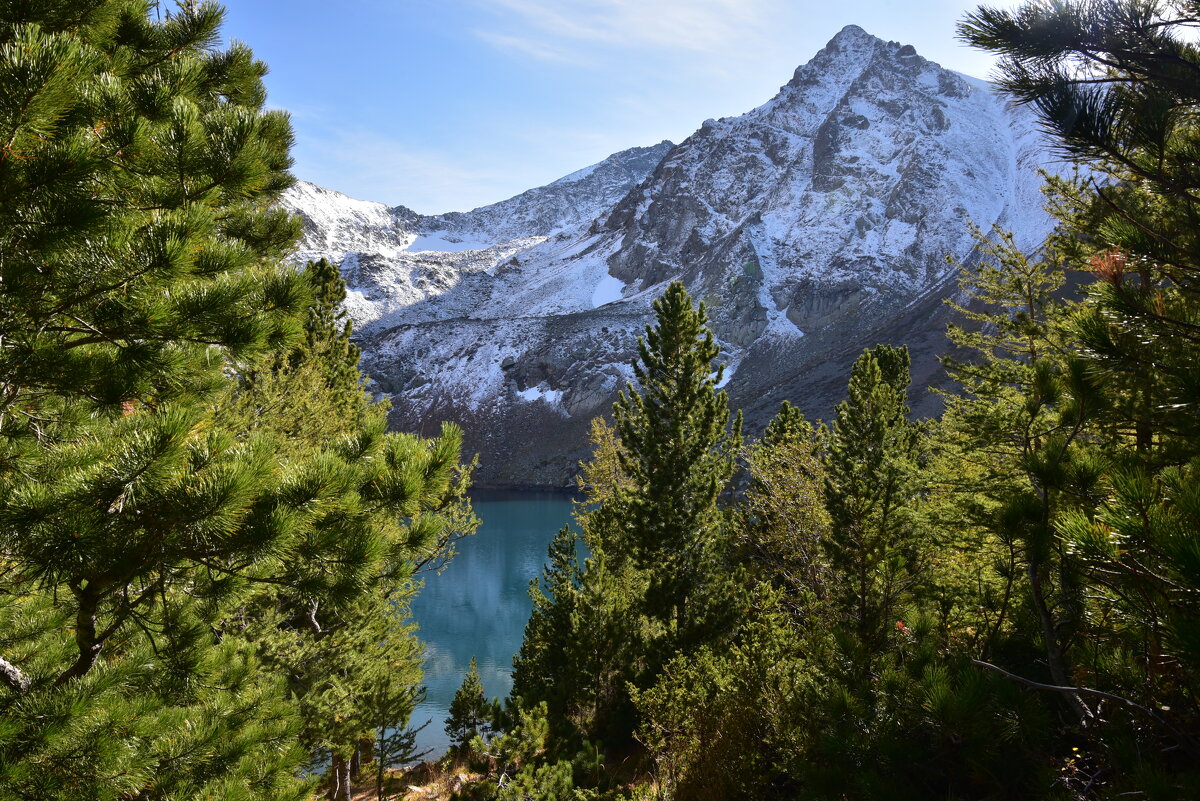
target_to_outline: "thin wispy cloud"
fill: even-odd
[[[437,213],[453,210],[463,211],[492,202],[505,195],[509,188],[522,182],[520,166],[505,167],[503,161],[489,161],[484,156],[472,163],[450,154],[414,147],[402,141],[362,129],[333,129],[299,136],[295,150],[297,175],[328,188],[349,193],[361,199],[408,206],[422,213]]]
[[[424,213],[471,209],[546,183],[628,147],[687,138],[705,118],[738,115],[766,101],[845,24],[856,23],[879,37],[913,44],[922,55],[977,76],[987,75],[990,59],[955,43],[953,25],[975,0],[851,0],[845,3],[819,3],[802,0],[409,0],[371,0],[348,4],[347,16],[331,35],[329,18],[316,17],[304,47],[281,32],[267,0],[247,0],[230,7],[245,20],[261,5],[261,33],[239,29],[239,35],[276,46],[261,53],[272,63],[271,102],[291,110],[297,135],[295,175],[360,198],[407,205]],[[331,48],[329,57],[315,61],[300,54]]]
[[[591,61],[584,57],[577,51],[573,52],[566,48],[525,36],[503,33],[480,29],[473,31],[477,37],[503,51],[514,52],[542,61],[581,65],[588,65]]]
[[[785,8],[779,0],[490,0],[488,6],[500,27],[499,31],[480,31],[481,37],[495,44],[504,43],[514,48],[519,41],[527,55],[551,54],[561,50],[564,42],[622,49],[643,49],[706,52],[728,52],[755,40],[766,39],[768,22],[779,19]]]

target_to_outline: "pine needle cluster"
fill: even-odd
[[[168,13],[144,0],[85,0],[75,3],[0,3],[0,433],[0,788],[10,798],[304,798],[312,791],[303,772],[329,758],[350,762],[360,740],[381,725],[403,728],[419,684],[419,647],[405,618],[415,570],[471,525],[455,428],[430,441],[386,432],[382,413],[365,394],[348,328],[336,309],[345,289],[328,263],[298,271],[280,266],[298,236],[298,222],[272,204],[289,184],[291,130],[286,114],[264,108],[263,66],[243,44],[219,48],[222,9],[214,3],[187,3]]]

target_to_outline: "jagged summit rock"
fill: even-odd
[[[1031,114],[1004,102],[987,83],[949,71],[921,57],[911,46],[883,41],[852,25],[841,30],[765,104],[738,117],[707,121],[682,143],[630,149],[541,188],[480,209],[431,217],[351,199],[302,183],[284,201],[307,221],[299,259],[327,256],[341,263],[368,370],[395,402],[394,424],[414,430],[443,417],[464,422],[483,458],[479,475],[484,483],[564,484],[581,454],[587,419],[610,410],[612,398],[630,377],[631,350],[666,282],[679,278],[707,304],[729,365],[728,391],[753,424],[763,422],[786,397],[814,415],[828,414],[844,390],[845,368],[862,347],[881,341],[909,343],[915,351],[914,378],[934,384],[945,319],[941,299],[955,288],[945,256],[970,261],[973,242],[966,223],[1013,228],[1022,247],[1037,248],[1052,227],[1041,207],[1039,168],[1055,168]],[[920,394],[913,406],[930,412],[932,400]]]

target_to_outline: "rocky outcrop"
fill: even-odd
[[[682,279],[705,302],[729,367],[727,388],[752,427],[763,423],[785,397],[815,416],[828,415],[844,391],[847,367],[862,348],[880,341],[910,343],[915,353],[914,375],[924,384],[937,383],[946,312],[941,300],[955,289],[945,256],[970,262],[972,245],[967,222],[1012,228],[1021,246],[1036,249],[1051,228],[1041,207],[1039,167],[1053,167],[1030,114],[1008,105],[985,83],[943,69],[899,43],[882,41],[851,25],[840,32],[766,104],[737,118],[707,121],[684,142],[625,151],[549,185],[472,212],[431,217],[355,200],[303,183],[285,201],[306,219],[299,259],[324,255],[341,262],[368,372],[393,400],[393,425],[418,431],[445,417],[462,422],[482,459],[478,477],[484,484],[564,484],[583,451],[587,420],[611,409],[611,402],[628,379],[637,336],[651,319],[650,304],[669,280]],[[912,398],[915,409],[930,413],[936,402],[921,391]]]

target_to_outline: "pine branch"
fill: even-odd
[[[1033,688],[1077,697],[1081,694],[1115,702],[1141,712],[1172,732],[1193,750],[1195,745],[1189,737],[1175,727],[1155,711],[1127,698],[1103,691],[1089,688],[1055,685],[1035,681],[1010,672],[993,664],[972,658],[970,663],[996,673],[1008,679]],[[1089,711],[1089,717],[1094,718],[1096,713]]]
[[[22,693],[27,692],[31,684],[31,679],[22,671],[4,658],[0,657],[0,682],[15,692]]]

